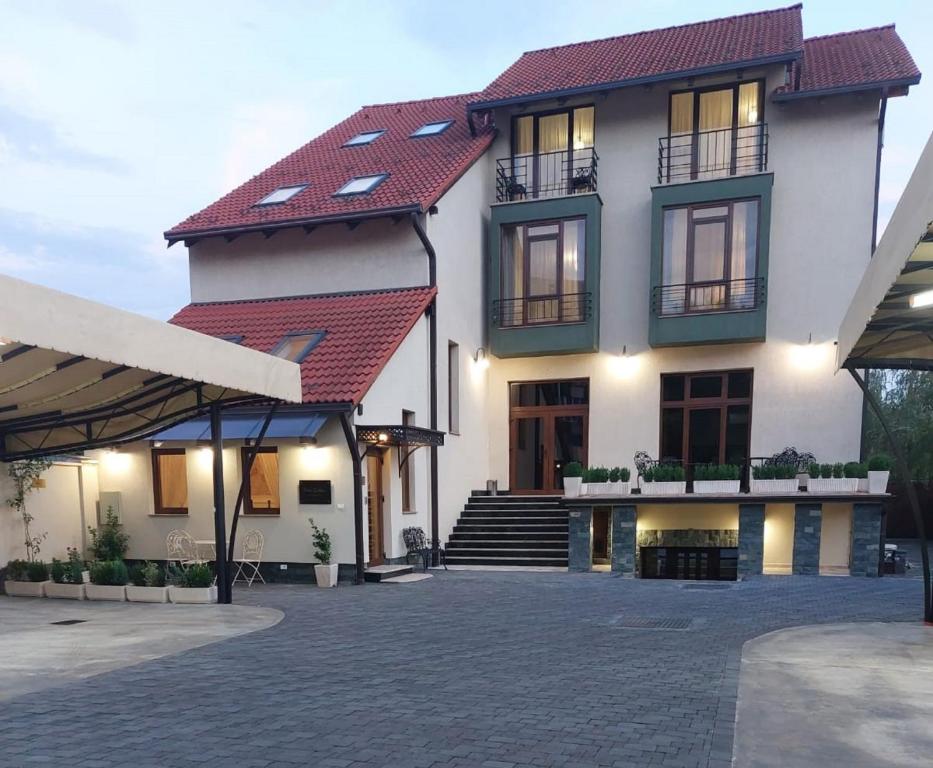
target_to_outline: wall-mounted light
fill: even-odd
[[[639,360],[637,356],[631,355],[627,352],[627,345],[623,345],[621,354],[613,356],[611,360],[611,364],[616,374],[621,378],[630,378],[636,373],[639,366]]]
[[[912,308],[921,308],[933,305],[933,290],[927,290],[910,296],[909,301],[909,306]]]
[[[389,439],[389,434],[382,432],[378,434],[377,440],[379,444],[383,444],[387,443]]]
[[[152,447],[157,449],[162,447],[164,443],[160,440],[152,440],[151,443]]]
[[[810,370],[818,367],[822,361],[826,351],[821,343],[813,343],[812,332],[810,332],[806,343],[793,345],[791,352],[794,363],[799,369]]]
[[[299,444],[306,447],[312,448],[317,446],[318,442],[316,437],[308,436],[299,436]]]
[[[472,358],[479,369],[484,370],[488,368],[490,364],[487,353],[484,347],[479,347]]]

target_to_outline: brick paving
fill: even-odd
[[[287,617],[275,627],[7,701],[0,715],[0,765],[66,764],[72,768],[95,766],[289,768],[384,768],[665,766],[725,768],[731,760],[738,667],[744,640],[792,625],[863,620],[915,620],[921,605],[921,584],[913,579],[854,579],[823,577],[763,577],[718,590],[684,590],[682,583],[623,580],[604,574],[450,572],[412,585],[343,586],[327,591],[305,586],[272,586],[238,590],[236,599],[281,608]],[[625,628],[630,624],[651,625],[650,619],[691,619],[689,629]]]

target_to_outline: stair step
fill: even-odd
[[[463,517],[501,516],[530,517],[549,517],[566,518],[568,514],[567,511],[560,508],[548,509],[533,509],[495,508],[490,507],[486,508],[467,508],[461,513]]]
[[[413,567],[409,565],[381,565],[367,568],[364,573],[364,581],[371,583],[376,583],[404,575],[413,573]]]
[[[473,557],[447,556],[446,562],[450,565],[499,565],[567,567],[568,563],[567,558],[553,558],[547,557],[543,558],[531,557],[495,557],[491,556]]]
[[[534,542],[513,541],[509,542],[481,541],[479,542],[448,542],[447,551],[452,552],[461,552],[465,550],[514,550],[552,552],[556,550],[565,552],[569,549],[567,541],[545,544]]]
[[[547,531],[541,532],[535,530],[514,532],[495,529],[491,531],[483,530],[453,532],[448,541],[472,541],[485,540],[508,541],[520,541],[525,540],[531,542],[567,542],[566,532],[551,532]]]

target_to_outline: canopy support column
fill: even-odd
[[[933,624],[933,590],[931,584],[930,563],[928,545],[921,508],[905,456],[888,423],[878,401],[868,387],[865,381],[854,368],[846,368],[862,390],[870,408],[877,416],[894,454],[899,477],[904,483],[920,540],[924,590],[924,620]]]
[[[354,530],[355,538],[356,582],[359,586],[364,583],[364,573],[365,569],[363,540],[364,534],[362,488],[362,460],[360,456],[357,439],[353,431],[348,413],[341,413],[340,418],[351,459],[353,468],[354,498]]]
[[[211,435],[213,456],[213,494],[216,562],[215,567],[217,590],[217,601],[221,604],[229,604],[232,600],[228,589],[229,579],[226,545],[226,531],[223,466],[222,417],[222,407],[218,402],[210,406]]]

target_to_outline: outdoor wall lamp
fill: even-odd
[[[910,296],[909,301],[910,308],[921,308],[933,305],[933,290],[928,290]]]
[[[483,370],[487,369],[490,364],[485,347],[479,347],[476,351],[473,357],[474,361],[479,368]]]
[[[378,443],[383,444],[387,443],[389,439],[389,435],[384,432],[380,432],[377,439]]]
[[[613,366],[617,374],[622,378],[629,378],[633,376],[637,370],[638,366],[638,361],[637,357],[628,355],[627,350],[627,345],[623,345],[622,351],[620,355],[614,357],[613,362]]]
[[[310,448],[316,447],[318,442],[316,437],[301,436],[299,439],[299,444],[304,446]]]

